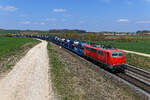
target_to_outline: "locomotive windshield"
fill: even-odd
[[[112,55],[112,57],[119,57],[123,56],[123,53],[121,52],[113,52]]]

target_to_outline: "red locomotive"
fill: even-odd
[[[102,64],[103,66],[104,67],[108,69],[114,70],[115,71],[119,70],[120,71],[124,71],[125,67],[125,56],[123,51],[118,49],[112,48],[111,46],[97,45],[84,45],[84,54],[85,56],[94,60]]]

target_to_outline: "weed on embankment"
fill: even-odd
[[[50,43],[48,43],[48,52],[50,60],[50,64],[51,74],[54,87],[53,85],[54,88],[55,86],[54,90],[56,90],[59,95],[58,98],[61,98],[63,100],[79,100],[79,96],[74,94],[73,89],[73,82],[72,78],[73,78],[71,73],[69,73],[67,69],[66,69],[64,64],[60,61],[58,56],[59,56],[58,52],[53,49],[52,48]]]

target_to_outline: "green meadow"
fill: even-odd
[[[132,51],[139,52],[143,53],[150,54],[150,39],[139,39],[137,40],[133,40],[129,42],[125,42],[113,41],[90,41],[90,43],[103,44],[107,45],[111,45],[115,48],[123,49]]]
[[[25,44],[29,42],[33,42],[37,40],[35,40],[27,38],[23,38],[11,37],[0,37],[0,56],[1,56],[7,53],[15,51],[16,49]]]

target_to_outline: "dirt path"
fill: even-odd
[[[42,41],[42,42],[33,48],[27,53],[25,57],[24,57],[16,64],[14,68],[5,78],[0,81],[0,100],[49,100],[50,98],[50,96],[49,96],[52,90],[51,87],[51,83],[49,86],[48,75],[48,67],[49,61],[47,53],[47,43],[46,41]]]
[[[132,51],[124,50],[124,52],[129,53],[131,53],[143,56],[148,57],[150,57],[150,54],[148,54],[137,52]]]

